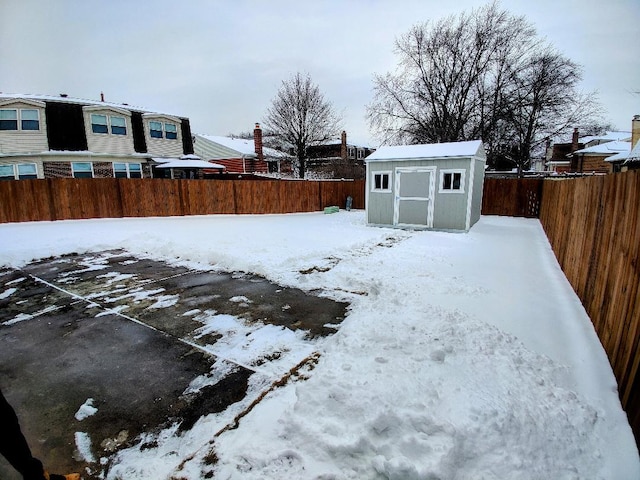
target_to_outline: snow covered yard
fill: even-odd
[[[225,412],[201,418],[190,431],[178,435],[175,427],[122,452],[106,474],[109,479],[187,478],[254,479],[284,478],[317,479],[549,479],[640,479],[639,453],[618,399],[613,374],[589,320],[557,264],[538,220],[485,217],[467,234],[404,231],[366,227],[363,212],[342,212],[334,215],[312,214],[249,216],[221,216],[44,222],[0,225],[0,243],[3,265],[20,266],[33,259],[68,253],[123,248],[132,253],[204,268],[257,273],[281,285],[316,291],[333,299],[351,302],[350,313],[334,336],[316,341],[320,360],[304,381],[293,381],[269,394],[234,428],[209,441],[226,421]]]

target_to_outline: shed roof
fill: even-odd
[[[484,150],[481,139],[472,141],[454,142],[415,145],[383,146],[366,158],[366,162],[377,161],[402,160],[429,159],[460,157],[472,157],[476,156],[483,159],[485,158]]]

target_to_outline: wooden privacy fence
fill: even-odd
[[[538,218],[542,199],[543,179],[539,178],[528,179],[522,178],[509,179],[499,178],[485,178],[482,206],[482,214],[534,218]]]
[[[609,359],[618,382],[621,402],[627,413],[637,441],[640,441],[640,378],[639,374],[640,353],[638,349],[640,331],[640,171],[603,176],[564,180],[545,180],[540,219],[561,267],[577,294],[591,319]]]
[[[337,205],[344,208],[347,196],[353,197],[353,209],[364,209],[364,180],[346,181],[217,180],[124,179],[107,178],[103,179],[51,179],[8,181],[0,182],[0,223],[46,220],[194,215],[215,214],[269,214],[320,211],[326,206]]]

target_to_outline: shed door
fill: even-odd
[[[434,203],[436,167],[398,167],[395,172],[394,201],[394,225],[405,226],[416,226],[432,228],[433,224],[433,211]]]

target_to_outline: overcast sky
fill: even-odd
[[[262,120],[282,81],[299,71],[308,74],[343,117],[350,143],[377,145],[365,119],[365,107],[372,99],[372,76],[393,70],[398,60],[393,51],[394,40],[416,23],[436,19],[484,5],[489,2],[478,0],[445,1],[441,0],[184,0],[0,0],[0,93],[66,94],[75,97],[99,100],[102,91],[107,101],[135,105],[152,110],[190,117],[193,133],[220,135],[252,130],[254,123]],[[584,67],[582,91],[598,91],[607,119],[619,129],[629,131],[632,117],[640,112],[640,34],[640,0],[503,0],[501,6],[513,13],[524,15],[558,50]]]

